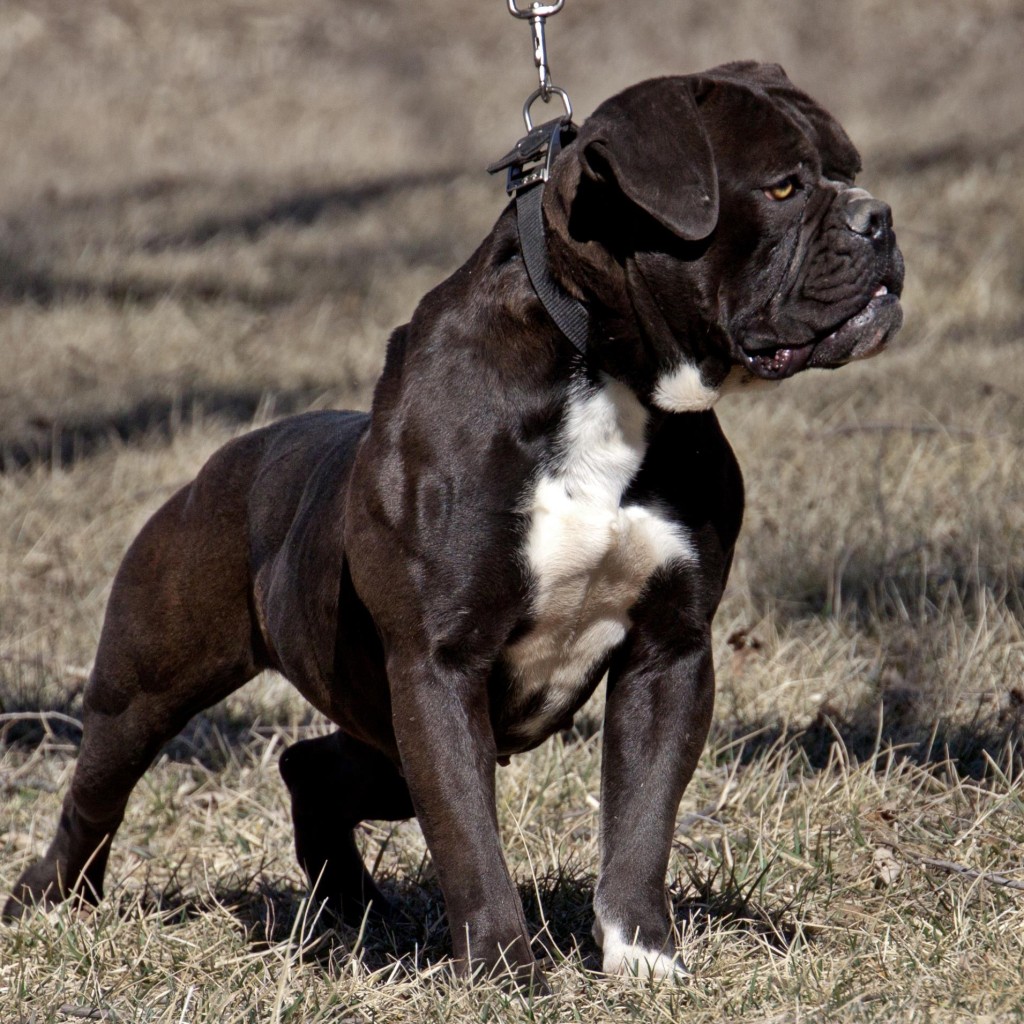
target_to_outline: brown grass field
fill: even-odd
[[[555,996],[529,1005],[496,986],[453,983],[441,897],[416,824],[365,828],[365,853],[406,915],[397,930],[341,934],[324,927],[306,901],[276,760],[284,744],[327,728],[279,678],[263,677],[199,720],[164,752],[138,788],[110,862],[107,899],[91,913],[66,907],[0,929],[0,1024],[93,1020],[128,1022],[765,1021],[1001,1021],[1024,1016],[1024,456],[1024,3],[1018,0],[571,1],[548,28],[555,81],[569,89],[581,118],[604,97],[637,79],[748,56],[777,60],[844,122],[865,156],[864,184],[892,203],[907,265],[906,327],[886,356],[830,375],[812,372],[773,391],[718,407],[748,480],[748,514],[732,580],[716,623],[719,698],[711,740],[682,805],[670,879],[680,943],[694,978],[680,987],[602,978],[589,928],[596,850],[601,706],[595,697],[574,729],[499,773],[499,807],[510,864],[550,967]],[[75,756],[81,695],[118,558],[147,516],[225,440],[275,416],[312,407],[366,405],[389,330],[474,248],[504,204],[501,184],[481,171],[520,135],[519,107],[534,83],[528,32],[499,1],[295,0],[94,0],[5,0],[0,9],[0,894],[49,839]]]

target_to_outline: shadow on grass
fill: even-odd
[[[886,557],[865,551],[854,553],[844,565],[841,580],[825,580],[797,568],[791,575],[752,581],[753,602],[772,608],[771,619],[781,635],[807,639],[820,627],[847,638],[865,658],[864,674],[855,681],[864,698],[852,706],[841,699],[822,702],[809,725],[795,730],[767,716],[750,718],[739,705],[729,708],[728,691],[724,691],[713,728],[711,744],[729,748],[742,740],[742,760],[751,762],[773,749],[797,747],[812,770],[825,767],[837,745],[848,759],[864,763],[894,759],[947,769],[964,776],[983,778],[996,771],[1024,772],[1024,686],[1019,640],[1024,631],[1024,583],[1019,560],[997,554],[1006,546],[1002,540],[947,549],[921,566],[917,544]],[[765,656],[753,629],[737,631],[727,640],[740,659]]]
[[[400,277],[407,267],[449,267],[461,245],[458,220],[450,217],[418,227],[404,220],[399,231],[383,232],[378,240],[364,241],[350,227],[381,214],[376,208],[402,196],[435,193],[466,172],[443,169],[384,177],[348,185],[288,190],[272,182],[229,182],[158,179],[108,194],[55,198],[9,218],[0,231],[0,305],[24,303],[45,307],[98,299],[118,305],[149,304],[165,299],[189,303],[237,303],[259,311],[305,303],[333,295],[349,296],[365,291],[373,281]],[[66,466],[112,446],[172,436],[175,424],[201,413],[235,424],[249,424],[267,397],[264,389],[254,389],[241,380],[236,388],[194,387],[179,397],[152,396],[111,415],[62,421],[40,418],[12,435],[0,430],[0,474],[37,465]],[[276,414],[285,414],[305,409],[325,388],[312,384],[274,393]],[[288,227],[319,230],[318,243],[278,241],[260,250],[261,240],[270,229]],[[183,271],[177,263],[157,260],[159,254],[202,249],[215,242],[221,247],[201,257],[207,261],[198,271]],[[92,268],[67,249],[79,235],[110,256]],[[253,258],[232,259],[229,252],[255,250],[271,283],[255,283],[235,267],[250,267]],[[141,255],[151,260],[141,271],[136,264]],[[148,226],[142,234],[133,226],[140,221]],[[248,202],[238,200],[253,193],[257,196]]]
[[[209,417],[231,425],[249,425],[263,408],[272,405],[275,415],[285,415],[306,410],[324,389],[309,386],[271,392],[261,389],[235,389],[195,388],[176,398],[158,397],[148,398],[117,414],[61,422],[38,419],[32,424],[33,430],[21,436],[0,441],[0,474],[39,465],[65,468],[117,445],[171,440],[181,426],[202,417]]]
[[[190,920],[216,909],[225,910],[235,917],[253,949],[262,950],[288,945],[299,955],[333,971],[357,953],[368,970],[381,970],[398,963],[410,973],[450,960],[452,949],[443,896],[435,879],[377,879],[390,905],[387,920],[371,913],[359,927],[350,926],[309,898],[308,891],[260,869],[244,877],[222,878],[206,893],[186,893],[191,886],[173,877],[159,888],[148,886],[138,903],[144,913],[158,914],[169,924]],[[572,878],[564,874],[518,886],[530,933],[535,935],[535,952],[538,957],[557,959],[579,955],[587,966],[597,968],[600,963],[599,951],[591,935],[593,877]]]
[[[450,217],[411,232],[407,217],[378,241],[360,242],[351,228],[397,198],[441,189],[458,179],[471,180],[466,171],[439,169],[370,179],[348,185],[289,188],[282,183],[245,179],[234,181],[157,179],[113,192],[68,197],[50,196],[45,202],[8,217],[0,234],[0,305],[29,303],[42,308],[97,299],[114,304],[151,304],[165,298],[196,303],[235,303],[263,312],[288,305],[305,296],[352,291],[389,266],[450,265],[459,222]],[[305,243],[261,248],[263,237],[276,228],[317,229],[323,237],[318,251],[312,254]],[[273,283],[256,283],[237,271],[227,253],[253,250],[262,253]],[[219,248],[203,253],[204,266],[186,271],[173,261],[161,260],[161,255],[188,252],[198,256],[214,243]],[[93,271],[81,257],[81,239],[106,256]],[[245,256],[238,264],[247,266],[253,261]]]
[[[221,703],[194,717],[182,731],[165,745],[157,757],[183,764],[197,764],[210,771],[220,771],[255,744],[262,747],[273,734],[318,723],[321,719],[312,706],[308,706],[305,714],[297,719],[293,708],[283,707],[276,718],[264,704],[250,713],[245,704],[243,688],[242,699],[229,704]],[[27,752],[49,744],[79,745],[81,738],[82,694],[84,681],[73,687],[58,689],[56,685],[35,686],[15,673],[6,674],[0,661],[0,748],[18,748]]]
[[[167,249],[200,247],[215,239],[238,237],[248,241],[257,241],[267,229],[282,225],[308,227],[325,218],[343,212],[357,212],[373,204],[384,202],[400,194],[419,189],[442,186],[466,173],[453,169],[443,169],[431,171],[397,174],[389,177],[359,182],[346,186],[332,186],[300,190],[236,212],[202,216],[184,230],[155,232],[144,240],[143,248],[154,253]]]
[[[264,314],[305,300],[364,290],[384,270],[420,266],[447,267],[451,261],[452,242],[440,234],[430,234],[417,240],[390,240],[380,244],[348,244],[315,256],[296,251],[268,257],[276,284],[257,285],[225,276],[222,271],[213,270],[197,275],[183,275],[177,271],[143,273],[115,272],[104,275],[75,274],[47,267],[24,266],[0,252],[0,274],[4,275],[0,292],[0,305],[29,302],[44,307],[97,299],[116,305],[151,305],[163,299],[202,304],[234,303]]]
[[[673,886],[669,893],[675,923],[688,927],[696,936],[709,931],[713,925],[719,928],[725,926],[754,935],[776,950],[785,951],[799,937],[802,941],[813,937],[815,931],[805,922],[797,925],[790,912],[792,908],[789,904],[773,905],[754,897],[771,867],[770,862],[760,875],[742,883],[734,874],[720,879],[718,868],[708,875],[699,875],[690,868],[688,884]]]
[[[881,771],[892,761],[903,761],[960,777],[980,780],[999,775],[1012,777],[1024,772],[1024,690],[1012,686],[1005,695],[977,698],[973,720],[962,723],[945,719],[940,713],[918,714],[913,705],[923,698],[914,690],[883,694],[879,702],[867,702],[844,714],[826,703],[805,728],[787,728],[774,721],[718,722],[712,730],[710,744],[730,750],[740,745],[739,762],[749,764],[782,749],[797,750],[810,770],[821,771],[833,760],[836,747],[842,752],[843,759],[856,764],[871,764]]]
[[[187,895],[174,878],[159,890],[149,888],[139,902],[144,913],[157,913],[169,924],[190,920],[215,910],[227,911],[236,919],[252,949],[259,951],[288,947],[293,955],[316,963],[329,972],[343,969],[354,954],[369,971],[384,971],[395,967],[410,974],[450,961],[452,950],[443,897],[436,880],[382,879],[380,885],[391,905],[388,920],[369,914],[359,928],[347,925],[309,899],[307,891],[259,869],[246,877],[220,879],[207,894]],[[685,884],[674,886],[670,896],[675,921],[697,935],[724,926],[754,935],[777,950],[785,950],[799,937],[802,942],[813,938],[813,932],[793,920],[790,906],[769,904],[753,896],[762,879],[744,882],[714,874],[692,875]],[[592,874],[574,874],[570,871],[518,886],[536,957],[549,963],[578,958],[586,969],[600,971],[602,953],[592,936],[594,879]]]
[[[795,729],[768,717],[731,717],[723,710],[713,725],[709,744],[748,764],[781,749],[797,750],[809,771],[821,771],[832,761],[837,747],[845,760],[861,764],[874,763],[881,769],[893,758],[975,779],[991,777],[994,771],[1014,775],[1024,771],[1024,685],[1009,686],[1005,692],[975,694],[972,716],[964,720],[965,707],[957,707],[955,719],[943,713],[938,700],[919,685],[882,674],[873,693],[860,704],[843,712],[826,701],[808,725]],[[261,706],[258,726],[246,708],[221,704],[195,717],[183,731],[166,745],[160,755],[174,762],[201,765],[212,772],[224,768],[242,751],[283,727],[308,726],[320,720],[312,708],[300,722],[288,708],[277,721]],[[0,745],[30,750],[52,740],[75,744],[80,741],[80,692],[64,691],[54,700],[50,686],[44,699],[30,687],[11,687],[0,672],[0,715],[10,715],[10,721],[0,720]],[[569,743],[591,738],[601,730],[598,715],[583,714],[564,736]]]
[[[771,605],[780,624],[834,618],[868,635],[930,626],[954,616],[973,626],[981,621],[987,608],[1000,607],[1024,624],[1024,579],[1019,566],[998,553],[984,559],[985,547],[996,547],[976,538],[974,545],[964,544],[960,549],[943,551],[923,569],[918,558],[926,542],[912,543],[890,556],[864,552],[851,554],[838,580],[825,580],[818,576],[801,576],[799,572],[751,583],[756,601]]]
[[[8,256],[0,260],[4,283],[0,291],[0,303],[11,304],[28,302],[43,307],[98,298],[115,305],[138,304],[152,304],[167,297],[204,303],[232,302],[263,312],[289,304],[297,297],[293,290],[279,287],[253,286],[214,278],[149,277],[138,274],[118,273],[103,277],[62,272],[47,268],[21,266]]]

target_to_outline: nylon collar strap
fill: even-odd
[[[576,128],[568,120],[558,119],[533,128],[506,157],[487,168],[491,174],[507,169],[507,191],[514,196],[520,244],[529,279],[539,299],[556,326],[583,356],[587,356],[590,317],[584,305],[565,291],[550,273],[542,208],[544,184],[548,179],[552,163],[564,144],[576,136]]]
[[[568,294],[553,278],[548,267],[546,239],[542,211],[543,185],[534,185],[516,195],[516,211],[521,248],[529,278],[543,306],[559,329],[581,354],[586,356],[589,331],[589,316],[584,305]]]

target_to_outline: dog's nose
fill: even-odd
[[[879,241],[892,227],[892,219],[891,208],[885,203],[865,192],[859,196],[852,198],[844,205],[842,213],[847,226],[856,233]]]

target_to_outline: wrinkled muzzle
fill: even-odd
[[[903,259],[896,242],[890,207],[863,189],[842,187],[824,191],[820,202],[807,212],[787,287],[781,290],[769,314],[771,330],[739,342],[739,358],[753,374],[766,379],[782,379],[808,367],[833,368],[880,352],[902,324],[901,294],[904,275]]]

